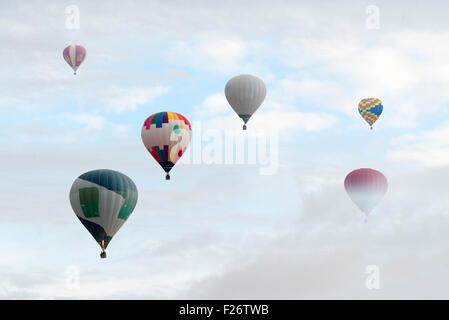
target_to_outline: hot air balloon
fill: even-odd
[[[74,71],[74,75],[76,75],[76,72],[78,68],[84,60],[86,56],[86,52],[85,48],[79,45],[70,45],[63,50],[63,55],[64,59]]]
[[[348,174],[345,179],[344,184],[346,191],[351,199],[360,209],[367,216],[381,200],[387,191],[388,185],[386,177],[380,172],[376,170],[367,168],[362,168],[353,171]]]
[[[113,237],[129,217],[136,205],[138,196],[137,188],[133,181],[127,176],[119,172],[105,169],[100,169],[87,172],[78,177],[74,182],[70,191],[70,200],[72,208],[79,219],[84,226],[91,234],[102,249],[100,256],[102,258],[106,258],[106,254],[105,250]]]
[[[170,180],[169,172],[173,167],[185,151],[190,142],[192,133],[191,126],[188,120],[181,114],[173,112],[160,112],[152,115],[145,120],[141,132],[142,141],[147,149],[153,157],[161,166],[166,171],[166,180]]]
[[[225,87],[225,95],[228,102],[241,119],[244,121],[243,130],[246,130],[246,124],[254,113],[260,106],[264,100],[266,95],[266,88],[264,82],[260,79],[251,75],[240,75],[235,77],[234,77],[228,81]]]
[[[372,130],[372,126],[377,120],[381,114],[383,110],[383,106],[381,101],[379,99],[375,98],[368,98],[366,99],[362,99],[359,104],[358,107],[359,112],[365,121],[370,125],[370,129]]]

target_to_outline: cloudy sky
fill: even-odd
[[[0,298],[5,299],[338,299],[447,299],[449,292],[449,212],[449,119],[449,6],[448,2],[372,1],[256,1],[4,1],[0,2],[0,174],[3,182],[0,187]],[[74,215],[67,196],[73,181],[83,172],[101,168],[119,170],[135,180],[140,196],[134,213],[108,246],[108,259],[99,259],[100,248]],[[172,180],[166,183],[163,171],[145,150],[140,137],[141,124],[149,115],[164,110],[180,112],[194,124],[190,154],[172,170]],[[267,98],[249,123],[249,131],[241,132],[241,123],[224,98],[224,86],[231,77],[246,73],[258,76],[267,84]],[[345,193],[343,182],[347,173],[363,166],[382,171],[389,181],[389,191],[364,224],[363,215]],[[356,110],[359,100],[375,96],[383,101],[384,111],[372,132]],[[75,42],[87,48],[87,57],[75,77],[62,57],[62,49]],[[246,140],[243,164],[227,153],[224,138],[229,135]],[[73,4],[79,8],[80,29],[68,29],[66,7]],[[369,289],[370,266],[374,266],[380,286]],[[256,153],[249,141],[259,141]]]

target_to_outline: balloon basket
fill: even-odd
[[[168,173],[165,178],[166,180],[170,180],[170,176]]]
[[[247,130],[247,127],[245,123],[243,126],[243,130]]]
[[[102,251],[100,255],[101,258],[104,259],[107,257],[106,252],[104,251]]]

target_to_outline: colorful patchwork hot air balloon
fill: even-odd
[[[346,177],[344,183],[345,188],[350,198],[360,209],[367,216],[381,200],[387,192],[388,186],[386,177],[380,172],[376,170],[367,168],[362,168],[350,172]]]
[[[262,80],[252,75],[241,75],[234,77],[228,81],[225,87],[225,95],[228,102],[241,119],[244,121],[243,129],[246,130],[246,124],[254,113],[260,106],[264,100],[266,95],[266,86]]]
[[[86,52],[85,48],[79,45],[70,45],[64,49],[63,54],[64,59],[74,71],[74,75],[76,75],[76,72],[78,68],[84,60],[86,56]]]
[[[74,182],[70,191],[70,201],[73,209],[78,218],[102,248],[101,258],[105,258],[106,254],[105,250],[112,238],[125,222],[128,218],[136,206],[138,195],[137,189],[133,181],[127,176],[119,172],[111,170],[102,169],[87,172],[78,177]]]
[[[359,112],[363,118],[370,126],[370,127],[372,131],[372,126],[377,120],[381,114],[383,110],[383,106],[381,101],[379,99],[375,98],[368,98],[366,99],[362,99],[359,104],[358,107]]]
[[[141,133],[142,140],[145,146],[150,153],[166,172],[166,180],[170,179],[169,172],[173,167],[185,151],[190,142],[192,133],[191,126],[188,120],[180,114],[173,112],[160,112],[152,115],[145,120]]]

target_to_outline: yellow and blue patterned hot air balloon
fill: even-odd
[[[358,107],[359,112],[365,121],[369,124],[371,129],[372,129],[372,125],[374,124],[381,114],[383,110],[383,106],[381,101],[379,99],[375,98],[368,98],[366,99],[362,99],[359,104]]]

